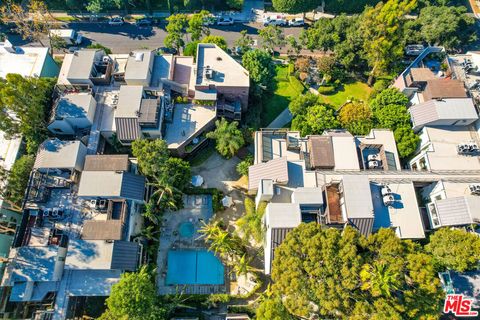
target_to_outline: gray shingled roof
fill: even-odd
[[[129,167],[129,158],[127,154],[119,154],[115,155],[87,155],[85,159],[84,171],[128,171]]]

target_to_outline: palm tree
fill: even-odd
[[[159,241],[158,236],[160,232],[159,230],[155,230],[155,227],[152,225],[150,225],[142,229],[140,234],[148,240],[154,241],[157,242]]]
[[[162,200],[165,200],[167,205],[173,208],[178,208],[173,198],[174,192],[181,192],[169,183],[167,177],[161,176],[155,176],[154,179],[155,181],[148,184],[155,189],[151,197],[158,197],[157,201],[157,205],[161,203]]]
[[[251,266],[252,258],[248,258],[245,252],[238,260],[237,260],[233,266],[233,273],[234,271],[237,277],[244,275],[246,276],[249,273],[256,271],[258,271],[259,270]]]
[[[199,237],[203,237],[208,241],[210,241],[216,237],[222,230],[218,221],[212,222],[208,224],[202,221],[203,226],[199,229],[199,233],[202,235]]]
[[[400,274],[392,269],[384,262],[374,262],[374,265],[368,264],[364,265],[360,273],[360,277],[363,283],[361,287],[364,290],[369,290],[374,297],[379,296],[385,296],[390,297],[392,293],[399,290],[401,286]]]
[[[216,140],[216,148],[219,153],[223,156],[227,158],[231,158],[245,143],[242,132],[238,128],[238,122],[232,122],[230,123],[223,118],[215,122],[216,126],[215,131],[207,133],[206,137]]]

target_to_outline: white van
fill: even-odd
[[[286,26],[287,24],[287,22],[285,18],[279,15],[271,15],[273,16],[268,16],[263,19],[263,22],[264,26],[272,25],[281,26]]]
[[[54,35],[59,37],[63,39],[67,42],[68,45],[79,45],[82,43],[83,39],[82,35],[78,33],[75,30],[71,29],[51,29],[50,31],[50,35]]]

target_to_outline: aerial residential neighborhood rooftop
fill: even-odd
[[[6,319],[174,319],[178,320],[371,319],[433,319],[478,316],[480,305],[480,53],[476,39],[480,7],[471,3],[469,9],[451,2],[400,0],[358,2],[337,0],[305,2],[215,1],[205,10],[196,3],[161,3],[135,0],[107,5],[92,0],[79,4],[32,0],[0,4],[0,203],[0,317]]]

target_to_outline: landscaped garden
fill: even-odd
[[[286,65],[276,65],[275,70],[276,74],[274,79],[275,81],[275,88],[272,96],[267,99],[264,106],[262,116],[262,125],[267,126],[284,110],[287,108],[291,100],[297,96],[305,92],[306,88],[304,86],[297,78],[290,74],[291,72],[291,67]]]
[[[349,100],[367,101],[373,89],[365,83],[358,81],[353,80],[340,85],[330,93],[319,94],[319,98],[322,103],[329,104],[337,109]]]

